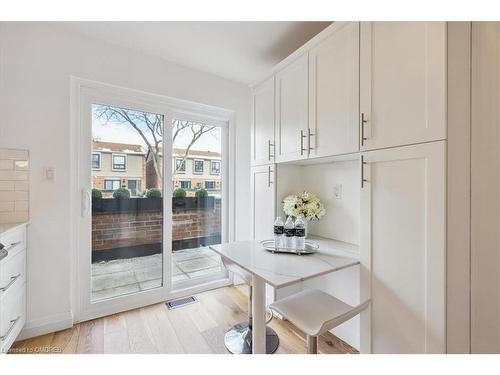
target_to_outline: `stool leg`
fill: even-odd
[[[318,354],[318,338],[317,336],[313,336],[307,335],[307,354]]]

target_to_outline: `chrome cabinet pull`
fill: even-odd
[[[316,134],[312,133],[310,128],[308,128],[308,154],[310,154],[310,151],[315,149],[312,147],[311,146],[311,137],[315,135]]]
[[[11,243],[9,247],[7,248],[4,249],[8,251],[15,247],[21,243],[21,241],[16,241],[18,242]]]
[[[271,147],[275,147],[275,144],[269,140],[268,141],[268,160],[271,161],[271,158],[275,159],[275,148],[273,154],[272,152],[271,154]]]
[[[270,187],[273,182],[271,180],[271,174],[273,171],[271,170],[271,166],[268,166],[268,187]]]
[[[365,137],[365,130],[364,132],[365,124],[369,121],[365,119],[365,115],[362,111],[361,116],[361,121],[360,119],[361,125],[360,123],[361,131],[361,146],[363,146],[365,141],[369,138]]]
[[[300,152],[301,156],[303,155],[304,151],[306,151],[308,150],[304,148],[304,138],[306,138],[306,135],[305,135],[303,130],[301,130],[300,133]]]
[[[361,155],[360,160],[360,165],[361,183],[361,189],[365,188],[364,187],[364,183],[369,181],[364,178],[364,165],[368,164],[364,161],[364,157],[365,156]]]
[[[10,278],[10,282],[4,287],[0,288],[0,292],[4,292],[8,290],[16,281],[21,275],[22,274],[19,274]]]
[[[20,320],[21,316],[18,316],[17,318],[10,321],[11,324],[9,328],[5,334],[6,335],[0,336],[0,340],[3,341],[8,337],[14,328],[17,322]]]

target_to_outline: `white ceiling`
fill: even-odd
[[[331,23],[332,22],[62,22],[61,26],[93,38],[165,59],[169,61],[247,84],[253,82],[275,65]]]

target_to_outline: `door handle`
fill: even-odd
[[[273,182],[271,180],[271,174],[273,171],[271,170],[271,166],[268,166],[268,187],[270,187]]]
[[[304,148],[304,138],[306,138],[306,135],[305,135],[303,130],[300,130],[300,152],[301,156],[303,155],[304,151],[306,151],[308,150]]]
[[[311,150],[315,150],[313,149],[315,148],[311,147],[311,137],[315,135],[316,134],[312,133],[310,128],[308,128],[308,155],[309,155]]]
[[[271,158],[275,158],[275,152],[271,153],[271,147],[274,147],[275,146],[273,142],[270,141],[272,140],[268,140],[268,160],[271,161]]]
[[[360,160],[360,169],[361,189],[365,188],[364,187],[364,183],[367,182],[369,181],[364,178],[364,165],[368,164],[364,161],[364,157],[365,156],[361,155]]]
[[[88,216],[90,212],[91,202],[91,194],[90,189],[82,189],[82,200],[81,215],[84,217]]]
[[[361,134],[361,146],[363,146],[365,141],[369,138],[365,137],[365,124],[369,121],[365,119],[365,115],[362,111],[361,116],[360,122]]]

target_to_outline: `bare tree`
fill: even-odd
[[[164,127],[163,124],[163,115],[153,113],[129,110],[105,105],[98,105],[95,109],[95,116],[99,119],[103,119],[106,123],[111,121],[115,123],[126,124],[130,125],[136,131],[147,146],[153,162],[154,168],[158,181],[162,181],[162,170],[160,162],[162,149],[162,143]],[[214,129],[214,126],[210,126],[185,120],[179,120],[175,119],[172,123],[172,142],[175,143],[176,138],[185,131],[191,131],[191,137],[182,158],[184,164],[192,146],[205,134]],[[175,169],[174,174],[178,170],[175,162],[174,167]]]

